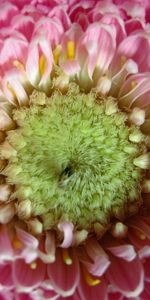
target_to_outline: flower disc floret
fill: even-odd
[[[126,123],[127,119],[127,114],[119,110],[115,102],[111,97],[105,98],[98,96],[93,92],[87,94],[80,92],[77,86],[72,84],[67,93],[63,95],[60,91],[56,91],[49,97],[40,92],[34,91],[30,98],[30,107],[24,107],[14,110],[13,120],[18,124],[15,130],[8,132],[7,141],[14,150],[10,155],[8,164],[4,172],[7,177],[7,182],[15,186],[12,198],[17,199],[18,216],[24,219],[34,216],[40,216],[43,220],[45,229],[56,227],[60,221],[67,220],[71,222],[78,228],[93,231],[94,226],[97,222],[104,226],[108,225],[112,217],[119,217],[120,219],[129,214],[130,206],[134,206],[137,208],[140,204],[140,183],[144,174],[139,167],[134,164],[134,160],[145,151],[145,147],[142,143],[137,145],[129,140],[131,133],[138,129],[133,125],[129,127]],[[28,206],[29,214],[23,215],[21,208]]]

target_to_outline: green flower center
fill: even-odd
[[[134,125],[130,127],[126,125],[127,115],[118,109],[110,114],[109,110],[112,104],[112,98],[105,99],[99,98],[93,93],[86,94],[79,92],[78,88],[72,86],[66,95],[62,95],[59,91],[55,91],[52,96],[48,98],[42,93],[35,91],[31,96],[31,103],[30,107],[24,107],[14,111],[14,119],[18,125],[17,129],[9,132],[7,138],[10,145],[15,149],[15,154],[10,157],[6,171],[7,178],[7,182],[16,186],[12,197],[19,203],[25,200],[30,200],[31,204],[31,216],[39,216],[43,221],[45,229],[56,227],[61,220],[69,220],[78,228],[83,228],[92,231],[95,224],[107,225],[113,217],[121,218],[128,215],[130,206],[137,206],[140,202],[140,185],[143,175],[143,171],[134,164],[134,159],[143,153],[143,145],[136,145],[129,140],[129,135],[136,129]]]

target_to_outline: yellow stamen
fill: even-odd
[[[40,58],[39,65],[39,69],[41,76],[44,74],[46,67],[46,59],[44,55],[42,54]]]
[[[24,70],[25,69],[23,64],[17,60],[14,60],[13,63],[13,65],[19,69],[20,70]]]
[[[142,240],[145,240],[146,238],[146,237],[142,231],[136,228],[136,230],[134,227],[134,232],[136,236]]]
[[[14,90],[8,81],[7,86],[7,87],[14,97],[15,99],[16,97],[16,95]]]
[[[122,67],[125,63],[127,60],[126,56],[122,55],[120,59],[120,67]]]
[[[61,51],[61,45],[57,45],[55,49],[53,51],[53,55],[55,64],[58,64],[59,58]]]
[[[131,89],[134,89],[137,85],[137,83],[134,79],[131,83]]]
[[[12,244],[13,248],[17,250],[17,249],[21,249],[23,245],[21,241],[19,239],[15,238],[12,242]]]
[[[89,286],[95,286],[101,283],[101,280],[97,278],[94,278],[84,267],[83,269],[83,275],[86,282]]]
[[[67,58],[71,60],[74,59],[75,55],[75,43],[72,41],[68,41],[67,44]]]
[[[30,265],[30,268],[34,270],[37,268],[37,264],[34,260]]]
[[[71,265],[72,264],[72,260],[69,254],[69,253],[68,249],[62,249],[62,254],[64,263],[67,265]]]

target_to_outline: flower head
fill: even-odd
[[[0,91],[0,224],[0,295],[2,299],[28,300],[59,299],[124,299],[128,298],[146,300],[150,294],[149,283],[150,278],[148,269],[150,256],[150,205],[149,201],[150,183],[149,167],[150,163],[149,149],[150,139],[149,119],[150,89],[150,80],[149,5],[148,1],[75,1],[48,1],[32,0],[19,1],[0,1],[0,76],[1,80]]]

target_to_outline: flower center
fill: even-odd
[[[24,107],[14,110],[13,118],[17,124],[17,129],[8,132],[7,140],[13,149],[8,161],[8,165],[4,172],[7,177],[7,182],[15,185],[12,197],[16,202],[17,212],[18,216],[24,219],[36,216],[43,220],[44,228],[47,229],[56,227],[60,221],[65,220],[71,221],[78,228],[93,231],[95,224],[108,225],[113,216],[121,219],[136,211],[140,205],[140,195],[141,191],[140,184],[143,178],[145,171],[140,168],[136,162],[141,154],[145,152],[145,147],[144,143],[136,144],[130,140],[130,136],[137,132],[141,134],[137,127],[127,125],[127,114],[119,110],[114,100],[110,97],[103,99],[92,92],[88,94],[81,93],[76,86],[72,85],[65,96],[56,90],[50,98],[40,92],[34,91],[30,99],[30,107]],[[23,209],[26,209],[24,214],[21,213]],[[3,154],[5,157],[5,150]]]

